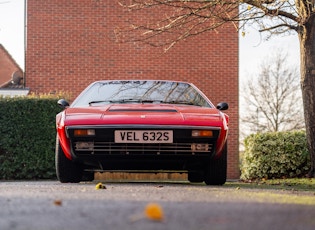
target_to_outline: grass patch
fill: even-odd
[[[292,178],[290,179],[278,179],[247,181],[243,181],[227,182],[224,187],[234,188],[233,192],[233,196],[238,197],[239,201],[243,199],[248,202],[252,201],[262,203],[288,204],[305,205],[310,205],[315,206],[315,178]]]
[[[266,179],[251,181],[246,181],[226,182],[225,186],[238,188],[257,189],[272,189],[276,190],[305,191],[310,191],[315,193],[315,178],[292,178],[288,179],[270,179],[266,180]]]

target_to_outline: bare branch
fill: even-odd
[[[136,15],[131,20],[125,19],[129,26],[122,27],[115,30],[116,40],[119,42],[140,42],[157,47],[162,47],[167,50],[182,40],[210,31],[217,32],[219,28],[228,23],[232,23],[236,30],[240,29],[245,30],[247,25],[257,24],[261,32],[267,32],[271,35],[290,31],[291,30],[297,31],[299,24],[302,20],[297,13],[295,5],[292,0],[210,0],[120,0],[119,4],[125,8],[132,16],[132,12],[136,12],[141,11],[141,17],[137,18]],[[164,12],[161,16],[160,12]]]
[[[274,30],[281,27],[282,29],[282,27],[286,27],[290,30],[296,30],[299,28],[296,26],[294,26],[286,24],[278,24],[278,25],[262,29],[259,30],[259,32],[270,31]]]

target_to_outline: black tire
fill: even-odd
[[[82,180],[80,181],[86,181],[87,182],[95,180],[94,179],[94,172],[85,171],[84,173],[83,171]]]
[[[227,143],[226,143],[223,150],[221,157],[218,159],[210,161],[210,162],[207,169],[206,168],[205,179],[205,183],[208,185],[221,185],[225,184],[227,176]]]
[[[200,172],[198,171],[189,171],[188,174],[188,181],[192,183],[200,183],[204,181],[204,174],[201,170]]]
[[[56,139],[56,145],[55,162],[56,172],[58,180],[62,183],[77,183],[81,181],[82,180],[83,172],[83,168],[81,164],[72,161],[67,158],[64,153],[60,145],[58,137]]]

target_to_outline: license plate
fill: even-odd
[[[173,131],[171,130],[115,130],[115,143],[173,143]]]

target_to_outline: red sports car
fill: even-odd
[[[228,103],[220,103],[215,107],[207,97],[193,84],[185,82],[157,80],[114,80],[110,81],[98,81],[91,84],[70,104],[62,98],[57,103],[65,109],[56,116],[57,137],[56,142],[56,173],[60,182],[79,182],[85,180],[93,180],[95,171],[161,172],[188,172],[188,180],[192,182],[204,182],[208,185],[221,185],[226,183],[228,116],[220,110],[228,109]]]

